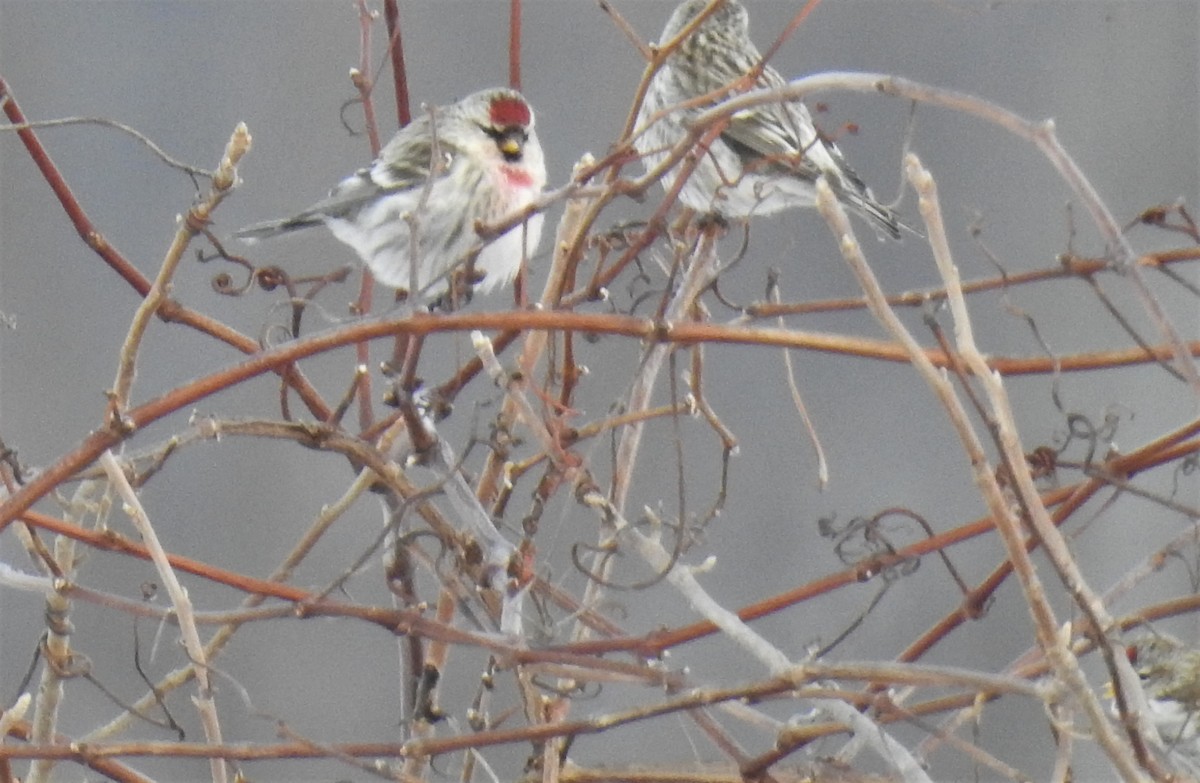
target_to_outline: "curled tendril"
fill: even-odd
[[[1173,479],[1171,497],[1172,499],[1176,497],[1179,489],[1179,481],[1181,477],[1188,477],[1195,473],[1200,466],[1200,456],[1193,453],[1184,458],[1177,466],[1173,474]]]
[[[349,135],[353,137],[361,136],[365,130],[353,128],[347,118],[347,110],[355,106],[361,105],[364,100],[360,97],[353,97],[344,101],[339,110],[339,118],[343,126]]]
[[[885,520],[894,515],[916,524],[918,515],[901,509],[888,509],[871,518],[855,517],[842,526],[838,524],[835,517],[822,518],[818,522],[818,530],[823,537],[834,539],[834,553],[844,565],[852,567],[895,556],[900,548],[891,541],[896,532],[904,532],[905,524],[885,526]],[[920,558],[906,558],[881,569],[869,568],[870,575],[880,574],[888,582],[914,573],[919,568]]]
[[[235,285],[232,275],[226,272],[215,274],[211,281],[211,287],[216,293],[227,296],[241,296],[249,290],[253,283],[253,274],[249,275],[244,283],[240,285]]]
[[[719,272],[710,284],[709,288],[717,299],[726,307],[739,314],[744,314],[747,310],[746,306],[735,303],[724,296],[719,287],[721,276],[727,273],[740,264],[746,256],[750,242],[750,224],[746,223],[743,227],[741,242],[732,260],[722,266]],[[768,272],[769,279],[773,277],[777,287],[779,273],[778,269],[772,268]],[[768,282],[768,288],[772,284]]]
[[[217,293],[223,295],[236,295],[242,293],[233,284],[232,276],[225,272],[221,272],[213,276],[210,283],[213,290]]]
[[[1062,446],[1058,451],[1059,455],[1064,454],[1074,440],[1081,440],[1087,444],[1087,452],[1083,461],[1084,465],[1091,465],[1101,447],[1111,445],[1118,431],[1121,417],[1119,413],[1110,409],[1105,414],[1103,422],[1098,425],[1085,415],[1077,413],[1067,415],[1068,432]]]
[[[909,557],[884,566],[886,558],[895,557],[900,549],[890,538],[888,534],[904,533],[911,536],[911,525],[893,524],[889,530],[883,523],[890,517],[898,517],[919,527],[927,539],[933,539],[935,534],[931,525],[923,516],[906,508],[887,508],[870,518],[856,518],[840,527],[833,516],[818,520],[818,529],[822,536],[835,540],[835,553],[850,567],[862,568],[866,579],[880,574],[886,583],[910,575],[919,568],[920,557]],[[969,587],[959,574],[945,551],[939,548],[937,553],[947,571],[964,596],[970,599],[972,595]],[[987,611],[987,605],[975,607],[979,617]]]
[[[649,524],[672,531],[675,537],[675,542],[665,566],[648,579],[630,584],[619,584],[602,577],[599,572],[604,570],[604,560],[598,563],[595,571],[583,562],[583,554],[600,554],[605,560],[620,553],[615,541],[599,546],[578,542],[572,545],[571,552],[572,561],[577,570],[586,577],[609,589],[626,591],[643,590],[658,584],[666,577],[679,561],[680,557],[697,541],[696,528],[685,523],[673,523],[659,519],[655,514],[649,512],[638,521],[642,524]]]
[[[92,664],[89,657],[78,652],[70,651],[60,656],[52,653],[46,640],[43,638],[41,653],[42,658],[58,677],[64,679],[79,677],[86,677],[92,672]]]
[[[198,225],[194,228],[205,237],[213,248],[213,253],[207,253],[202,250],[196,250],[196,258],[198,263],[207,263],[216,259],[220,259],[241,267],[247,271],[247,281],[241,285],[234,284],[232,275],[225,272],[215,275],[211,282],[211,286],[216,293],[228,296],[242,296],[253,284],[256,270],[254,264],[245,258],[228,252],[221,241],[204,225]]]
[[[323,275],[293,278],[281,267],[273,265],[255,268],[247,263],[247,267],[251,270],[250,277],[245,287],[237,292],[242,293],[255,283],[265,292],[272,292],[281,288],[286,291],[292,311],[289,339],[299,338],[302,318],[304,311],[322,289],[330,283],[339,283],[345,280],[352,267],[345,265]],[[311,282],[309,289],[302,294],[298,292],[298,286]]]
[[[228,254],[217,245],[217,252],[213,254],[207,254],[201,250],[196,251],[196,260],[200,263],[207,263],[216,259],[221,259],[246,269],[247,275],[245,282],[241,284],[235,284],[233,276],[227,272],[221,272],[214,275],[210,283],[212,288],[216,293],[227,296],[241,296],[253,285],[255,269],[252,263],[242,257]]]
[[[647,288],[645,291],[635,296],[627,311],[623,314],[633,316],[637,315],[637,309],[647,302],[654,303],[661,298],[664,293],[664,289],[660,288]]]
[[[282,285],[288,291],[289,295],[294,297],[294,285],[284,270],[277,266],[268,266],[253,270],[252,279],[263,291],[272,292]]]
[[[597,573],[592,571],[583,561],[583,554],[600,555],[603,559],[597,564],[599,569],[604,569],[604,561],[616,554],[615,546],[608,545],[592,545],[585,542],[577,542],[571,546],[571,558],[576,569],[586,577],[606,587],[620,588],[620,585],[610,584]]]
[[[239,296],[245,293],[253,283],[254,266],[248,261],[242,257],[228,254],[215,242],[216,253],[206,253],[202,250],[196,250],[196,259],[198,263],[207,263],[214,260],[219,259],[232,263],[247,270],[247,281],[240,285],[236,285],[233,280],[233,276],[227,272],[218,273],[211,279],[211,287],[218,294],[229,296]]]
[[[268,349],[275,347],[280,344],[290,341],[293,337],[284,324],[274,323],[266,323],[259,334],[258,341],[261,347]]]
[[[603,232],[589,238],[589,242],[592,246],[600,248],[606,251],[617,250],[625,250],[632,246],[633,242],[630,238],[633,234],[640,234],[650,227],[649,222],[642,220],[631,220],[616,223]]]
[[[649,224],[643,221],[625,221],[613,225],[603,232],[599,232],[588,238],[588,248],[597,251],[597,258],[591,281],[588,283],[589,301],[601,301],[608,298],[605,289],[596,286],[596,282],[601,276],[608,263],[610,257],[615,253],[621,254],[633,246],[634,241],[631,237],[638,236],[649,228]],[[649,278],[640,257],[636,255],[632,261],[638,273],[633,275],[626,287],[629,295],[634,297],[634,285],[640,282],[648,282]]]

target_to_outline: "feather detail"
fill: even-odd
[[[482,291],[511,282],[525,260],[537,250],[543,218],[537,214],[500,236],[483,241],[475,231],[477,224],[491,224],[528,207],[538,197],[546,181],[545,164],[530,105],[514,90],[499,88],[475,93],[454,104],[430,109],[396,134],[372,164],[343,179],[326,197],[292,218],[256,224],[241,230],[237,236],[252,240],[316,225],[325,225],[337,239],[351,247],[380,283],[409,292],[414,298],[436,302],[448,289],[449,279],[470,264],[471,278]]]
[[[493,126],[502,128],[513,126],[529,127],[531,120],[531,113],[528,105],[523,101],[517,98],[509,96],[505,96],[493,100],[489,106],[489,118]]]
[[[708,148],[679,192],[680,201],[698,211],[742,219],[815,204],[814,182],[823,174],[842,203],[869,219],[874,227],[898,238],[903,227],[889,208],[878,203],[869,189],[847,163],[836,145],[820,136],[805,105],[798,100],[762,104],[732,115],[721,135]],[[725,0],[677,47],[655,75],[640,111],[636,146],[648,171],[660,165],[670,148],[682,141],[693,120],[703,111],[729,98],[728,91],[761,64],[762,56],[749,37],[747,11],[739,0]],[[686,0],[674,10],[661,35],[660,45],[673,41],[710,5],[709,0]],[[782,88],[787,81],[769,64],[763,65],[750,89]],[[661,183],[670,190],[678,175],[678,167],[664,176]],[[696,99],[712,94],[707,105],[695,105]]]

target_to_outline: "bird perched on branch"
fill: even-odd
[[[427,111],[399,131],[371,165],[345,178],[326,197],[294,217],[252,225],[236,234],[250,241],[324,224],[336,238],[353,248],[378,281],[419,298],[434,299],[447,292],[451,273],[466,267],[474,251],[482,245],[471,266],[477,290],[485,291],[512,282],[523,260],[535,252],[541,235],[542,215],[538,213],[498,237],[484,243],[476,231],[477,225],[493,225],[532,204],[546,183],[545,164],[529,103],[515,90],[498,88],[479,91],[453,104]]]
[[[1194,775],[1200,775],[1200,650],[1190,648],[1172,636],[1157,633],[1136,636],[1125,650],[1132,666],[1141,679],[1150,709],[1147,718],[1156,729],[1170,759]]]
[[[823,174],[841,202],[895,238],[900,236],[900,223],[891,210],[877,202],[869,189],[846,163],[838,146],[820,136],[805,105],[796,99],[762,104],[733,114],[724,129],[705,150],[698,150],[699,159],[678,196],[686,205],[698,211],[733,219],[772,213],[788,208],[811,206],[815,203],[815,180]],[[762,63],[762,56],[748,36],[748,12],[738,0],[725,0],[671,53],[651,81],[640,110],[635,145],[648,172],[662,164],[673,147],[686,138],[696,117],[731,95],[718,92],[733,85]],[[711,4],[708,0],[686,0],[675,9],[665,26],[659,44],[661,49],[673,41]],[[781,88],[787,83],[771,65],[765,65],[748,89]],[[665,188],[670,189],[686,163],[678,163],[662,179]],[[711,93],[718,93],[708,100],[694,101]]]

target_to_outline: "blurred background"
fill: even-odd
[[[255,143],[239,170],[244,183],[218,211],[213,229],[220,238],[251,222],[295,213],[370,157],[348,77],[359,58],[359,20],[352,2],[160,0],[94,3],[0,0],[0,72],[30,119],[98,115],[133,126],[181,160],[212,169],[236,123],[246,121]],[[1156,203],[1200,204],[1198,5],[1194,3],[826,0],[772,61],[787,78],[830,69],[888,73],[980,96],[1030,119],[1053,119],[1060,139],[1122,225]],[[830,460],[831,482],[823,490],[776,351],[713,347],[707,350],[707,398],[742,443],[731,467],[728,504],[691,557],[719,556],[703,583],[728,607],[739,607],[843,568],[818,526],[904,506],[942,531],[984,512],[954,434],[911,367],[814,353],[795,353],[797,379]],[[14,133],[0,134],[0,335],[0,435],[28,467],[50,465],[99,425],[136,297],[78,238]],[[836,136],[853,168],[912,225],[920,225],[911,193],[902,193],[901,158],[907,143],[937,180],[957,262],[967,280],[1009,273],[1054,266],[1059,253],[1103,256],[1103,243],[1058,176],[1032,146],[976,119],[891,98],[838,93],[809,101],[823,130]],[[343,460],[286,444],[232,439],[183,449],[142,497],[169,550],[262,577],[354,476]],[[392,741],[399,730],[395,643],[383,632],[343,622],[308,620],[248,626],[218,665],[252,689],[252,707],[227,688],[220,695],[227,740],[270,741],[276,716],[318,741]],[[552,187],[563,184],[581,153],[604,154],[623,127],[644,62],[595,1],[525,0],[522,89],[535,108]],[[41,138],[100,233],[152,278],[196,189],[128,136],[95,125],[40,130]],[[1065,442],[1067,413],[1117,421],[1116,447],[1131,450],[1196,415],[1196,398],[1159,368],[1011,380],[1026,449]],[[507,79],[507,2],[401,2],[412,103],[442,104]],[[983,349],[1007,357],[1045,354],[1023,316],[1032,316],[1049,350],[1062,354],[1128,346],[1130,341],[1083,283],[1065,280],[971,299]],[[794,212],[755,222],[746,259],[721,281],[722,294],[739,303],[763,300],[768,267],[779,268],[786,301],[856,297],[857,288],[816,212]],[[1078,516],[1091,527],[1072,544],[1091,584],[1102,592],[1192,522],[1147,501],[1125,500]],[[933,558],[896,586],[834,654],[844,660],[889,660],[962,598]],[[949,637],[926,661],[997,672],[1031,646],[1030,622],[1015,582],[1001,589],[985,618]],[[242,359],[236,352],[186,329],[153,322],[132,397],[139,403]],[[789,609],[754,626],[794,659],[836,637],[880,589],[868,582]],[[579,739],[571,752],[581,762],[689,763],[718,756],[681,722]],[[73,615],[77,643],[107,687],[130,701],[145,689],[130,664],[134,621],[108,610],[81,604]],[[256,337],[286,319],[278,294],[217,295],[210,280],[229,266],[188,261],[175,280],[175,298]],[[1048,774],[1051,745],[1039,704],[1003,700],[988,711],[972,740],[1035,776]],[[0,591],[0,701],[8,706],[36,650],[44,603],[35,595]],[[630,340],[605,338],[581,348],[591,372],[579,395],[581,419],[597,419],[622,398],[640,351]],[[675,447],[669,422],[647,436],[629,509],[677,513]],[[375,538],[381,516],[363,502],[294,578],[300,586],[325,586]],[[578,593],[584,580],[569,564],[571,545],[595,540],[595,519],[567,503],[544,516],[538,554],[558,570],[544,575]],[[922,239],[877,243],[861,232],[872,267],[891,292],[937,286],[937,274]],[[352,252],[320,231],[301,241],[256,245],[254,260],[313,275],[354,260]],[[688,666],[697,682],[736,683],[764,676],[723,639],[708,639],[674,652],[671,666]],[[685,434],[689,510],[699,513],[714,501],[721,468],[717,439],[698,421]],[[613,593],[620,622],[634,635],[698,619],[661,585],[651,594]],[[277,417],[275,381],[265,377],[203,401],[194,415]],[[125,559],[92,553],[80,576],[91,586],[134,597],[153,571]],[[1113,611],[1193,592],[1194,552],[1169,562]],[[80,736],[117,709],[86,682],[71,682],[62,732]],[[997,539],[986,536],[950,550],[967,583],[974,585],[1003,558]],[[460,435],[495,412],[496,390],[478,378],[444,427]],[[882,337],[869,315],[857,311],[789,318],[797,329]],[[750,0],[751,34],[765,50],[801,3]],[[609,0],[645,39],[656,40],[674,2]],[[331,762],[251,767],[258,779],[324,780],[364,775]],[[471,351],[465,336],[446,336],[424,354],[422,376],[438,383]],[[353,353],[316,358],[304,368],[329,400],[346,388]],[[1156,281],[1155,290],[1186,340],[1196,338],[1196,300],[1183,288]],[[1195,479],[1166,470],[1142,478],[1146,488],[1194,504]],[[649,699],[613,686],[576,706],[576,718]],[[1156,340],[1127,284],[1108,276],[1105,289],[1136,326]],[[601,227],[647,215],[662,196],[656,189],[643,204],[620,199],[601,217]],[[384,139],[396,129],[389,70],[384,69],[374,98]],[[230,608],[241,596],[196,580],[188,585],[202,609]],[[1129,238],[1138,252],[1185,245],[1185,237],[1135,227]],[[388,602],[378,565],[349,586],[354,600]],[[321,295],[331,320],[344,319],[358,286],[356,278]],[[164,779],[206,778],[207,763],[136,765]],[[147,428],[129,446],[146,449],[187,426],[181,415]],[[974,772],[963,757],[944,751],[933,768],[940,780]],[[159,675],[179,662],[169,630],[147,669]],[[600,477],[609,475],[609,443],[579,447]],[[1083,748],[1079,780],[1108,769],[1102,756]],[[476,299],[470,307],[491,310],[512,306],[508,291]],[[0,558],[26,569],[20,546],[0,536]],[[518,488],[508,522],[517,527],[533,485]],[[527,749],[513,748],[500,778],[517,775]],[[386,36],[381,23],[373,29],[373,63],[378,64]],[[1195,642],[1194,620],[1163,626]],[[530,271],[535,293],[544,281],[545,258]],[[449,693],[472,693],[475,681],[445,683]],[[925,733],[899,726],[896,734],[909,745]],[[1071,604],[1060,592],[1051,596],[1067,621]],[[548,214],[545,254],[561,205]],[[143,622],[140,644],[148,647],[154,627]],[[736,317],[714,302],[715,321]],[[136,736],[169,739],[148,726]],[[905,315],[920,334],[921,311]],[[613,285],[618,307],[630,297]],[[839,740],[812,749],[834,753]]]

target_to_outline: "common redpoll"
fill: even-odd
[[[1149,707],[1148,719],[1155,728],[1171,759],[1193,774],[1200,774],[1200,650],[1191,649],[1175,638],[1162,634],[1148,634],[1135,637],[1126,650],[1130,662],[1141,679]]]
[[[458,102],[426,112],[398,132],[373,163],[343,180],[325,198],[294,217],[248,226],[236,234],[250,241],[317,225],[326,224],[335,237],[354,249],[379,282],[415,294],[417,298],[434,299],[448,291],[450,273],[464,264],[481,241],[475,224],[494,224],[531,204],[547,181],[543,153],[534,128],[534,115],[527,101],[515,90],[499,88],[480,91]],[[485,291],[512,281],[523,259],[535,252],[540,238],[543,215],[538,214],[482,246],[473,264],[478,290]]]
[[[684,204],[698,211],[733,218],[773,213],[786,208],[812,206],[815,202],[815,181],[823,173],[839,200],[897,238],[901,227],[894,213],[876,201],[868,188],[846,164],[838,147],[818,134],[808,109],[798,100],[759,105],[733,115],[721,135],[714,140],[697,163],[679,194]],[[673,146],[680,142],[697,116],[726,98],[728,94],[683,109],[679,105],[731,85],[761,63],[763,57],[748,36],[748,14],[739,0],[725,0],[672,53],[652,79],[640,110],[638,126],[645,129],[634,142],[648,172],[660,164]],[[708,0],[686,0],[671,14],[660,39],[660,47],[677,38],[687,25],[711,4]],[[781,75],[767,64],[751,88],[782,88],[786,83]],[[670,190],[682,163],[667,173],[662,182]]]

